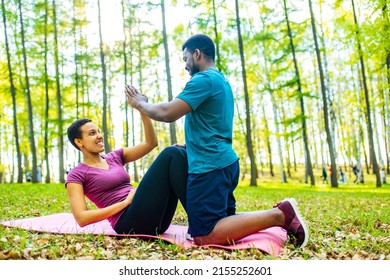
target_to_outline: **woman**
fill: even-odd
[[[138,160],[154,149],[158,145],[156,135],[151,120],[145,115],[140,113],[144,128],[145,141],[137,145],[120,149],[104,155],[100,154],[104,152],[103,137],[98,127],[90,119],[80,119],[73,122],[68,129],[68,137],[73,146],[82,152],[84,160],[69,172],[65,185],[67,189],[72,212],[76,221],[82,227],[106,219],[117,233],[130,233],[156,235],[165,232],[169,226],[173,217],[179,200],[185,208],[187,174],[188,168],[185,148],[173,146],[164,149],[148,170],[136,190],[130,183],[130,178],[123,166],[127,163]],[[88,209],[85,196],[96,205],[98,209]]]

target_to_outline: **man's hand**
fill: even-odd
[[[136,88],[130,85],[126,85],[125,88],[126,98],[129,105],[136,109],[140,108],[139,107],[139,104],[143,102],[148,102],[148,98],[144,95],[139,92]]]

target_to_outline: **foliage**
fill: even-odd
[[[390,174],[390,150],[389,63],[389,8],[385,0],[375,1],[371,0],[355,1],[358,9],[359,37],[356,33],[351,1],[312,1],[325,77],[326,98],[329,103],[329,117],[336,154],[331,156],[325,141],[324,111],[315,56],[308,2],[286,1],[286,9],[281,1],[239,1],[240,18],[248,93],[250,104],[249,113],[245,115],[245,103],[234,1],[218,0],[177,1],[164,1],[167,20],[167,36],[173,96],[177,96],[188,80],[181,56],[181,46],[190,34],[207,33],[214,39],[217,47],[217,65],[230,81],[235,95],[234,146],[241,159],[242,170],[247,173],[249,152],[246,148],[246,133],[245,118],[251,118],[252,142],[257,165],[270,165],[285,162],[290,175],[290,164],[304,163],[305,149],[299,121],[305,120],[313,165],[326,164],[332,156],[337,156],[337,164],[360,163],[370,169],[368,135],[373,134],[379,162]],[[21,1],[25,28],[28,71],[32,96],[34,130],[37,146],[37,159],[44,175],[48,174],[52,182],[58,182],[62,171],[57,140],[66,133],[66,128],[75,118],[88,117],[100,125],[102,121],[102,68],[98,43],[97,2],[88,0],[60,1],[53,8],[53,1],[42,0],[34,1]],[[113,147],[139,143],[143,137],[138,115],[125,106],[122,91],[123,82],[134,84],[154,103],[168,101],[168,83],[161,22],[161,1],[115,0],[102,2],[102,38],[107,72],[108,122],[108,142]],[[6,182],[15,182],[16,169],[30,170],[32,153],[28,137],[28,120],[18,6],[16,1],[4,0],[6,24],[0,23],[0,71],[4,79],[0,79],[0,99],[3,105],[0,111],[0,149]],[[369,80],[368,86],[374,126],[374,133],[367,133],[365,105],[361,87],[362,81],[356,38],[359,38]],[[54,49],[54,9],[57,16],[61,102],[63,123],[59,123],[56,92]],[[16,113],[11,99],[5,41],[6,32],[8,38],[12,72],[16,91]],[[297,59],[301,92],[297,92],[297,80],[284,12],[288,13]],[[161,147],[170,145],[169,125],[157,122],[156,127]],[[16,153],[15,131],[20,132],[20,156],[24,160],[20,164],[13,159]],[[64,164],[76,164],[78,157],[65,147]],[[178,141],[183,142],[183,121],[176,122]],[[300,98],[305,101],[305,113],[300,112]],[[17,126],[13,121],[14,112],[17,119]],[[57,131],[61,124],[64,131]]]
[[[33,232],[19,229],[0,226],[0,259],[144,259],[173,259],[177,260],[198,259],[238,260],[255,259],[390,259],[390,190],[388,184],[379,189],[374,187],[374,178],[366,177],[370,184],[364,185],[345,184],[336,189],[323,185],[314,188],[302,185],[297,180],[285,185],[265,180],[257,187],[248,187],[246,182],[241,182],[236,191],[238,211],[247,211],[268,209],[286,197],[295,197],[299,203],[302,214],[308,222],[310,230],[310,237],[307,247],[297,250],[287,241],[282,247],[280,255],[274,258],[254,249],[229,251],[215,248],[199,248],[187,249],[158,240],[144,240],[133,238],[120,238],[104,236],[82,235],[63,235]],[[17,219],[70,211],[64,186],[59,184],[2,184],[0,188],[0,220]],[[188,220],[180,204],[173,221],[174,224],[186,224]]]

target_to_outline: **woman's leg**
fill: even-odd
[[[187,158],[185,149],[178,147],[170,146],[163,150],[150,167],[141,181],[131,205],[125,210],[115,227],[115,231],[119,233],[126,233],[149,234],[153,235],[162,233],[167,229],[174,215],[177,205],[179,199],[184,207],[186,206],[186,190],[188,167]]]

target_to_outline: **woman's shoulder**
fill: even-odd
[[[85,175],[91,167],[81,162],[80,163],[71,169],[68,174],[67,177],[70,178],[77,176],[77,177],[84,176],[86,176]]]
[[[113,151],[106,154],[102,155],[102,158],[106,159],[109,158],[121,157],[121,156],[123,153],[123,148],[118,148],[120,149],[117,149]]]
[[[110,162],[112,161],[117,162],[123,164],[124,159],[123,152],[123,148],[120,148],[104,155],[102,155],[102,159],[103,158]]]
[[[85,180],[85,176],[89,168],[90,167],[82,163],[79,163],[79,164],[71,169],[67,175],[65,185],[68,183],[73,183],[84,184]]]

